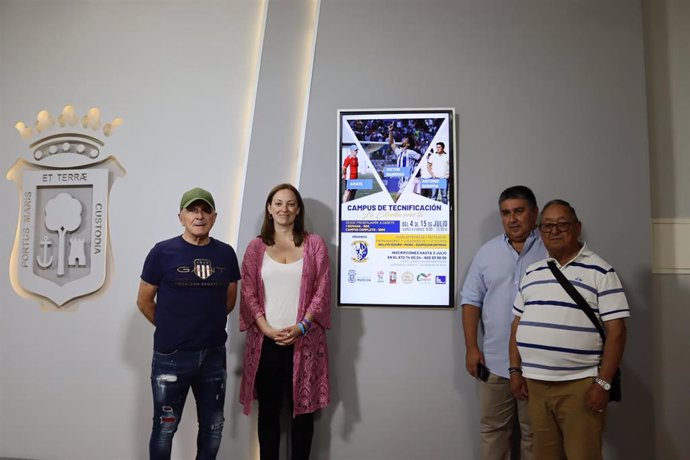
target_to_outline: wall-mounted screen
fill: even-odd
[[[338,175],[340,183],[338,220],[339,230],[337,292],[339,307],[393,307],[452,308],[454,303],[454,208],[456,184],[455,166],[454,109],[425,109],[421,110],[342,110],[338,112]]]

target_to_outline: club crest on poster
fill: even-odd
[[[368,253],[368,244],[366,240],[356,240],[351,243],[352,251],[352,261],[359,263],[366,261]]]
[[[15,126],[21,136],[29,145],[24,157],[19,159],[7,174],[7,178],[16,182],[20,199],[17,236],[12,257],[11,275],[15,289],[20,293],[48,300],[59,308],[71,300],[99,291],[106,280],[109,242],[108,237],[108,202],[110,189],[115,179],[125,174],[124,170],[114,156],[107,154],[104,139],[110,137],[123,120],[116,117],[112,122],[101,124],[99,108],[92,108],[80,119],[72,106],[66,106],[56,119],[46,110],[39,112],[35,123],[30,127],[19,121]]]

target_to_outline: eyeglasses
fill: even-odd
[[[545,233],[551,233],[556,227],[559,232],[567,232],[570,228],[572,224],[577,222],[563,221],[562,222],[552,223],[543,223],[539,225],[540,230]]]

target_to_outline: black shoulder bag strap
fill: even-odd
[[[602,339],[605,344],[606,338],[604,330],[594,311],[578,291],[556,266],[555,262],[550,259],[547,263],[551,271],[562,287],[583,311],[585,313],[596,328]]]
[[[596,315],[593,310],[582,296],[558,268],[553,260],[549,260],[547,263],[551,271],[562,287],[576,303],[585,314],[586,314],[597,330],[602,339],[602,343],[606,343],[606,338],[604,330]],[[618,402],[622,400],[621,379],[620,367],[619,366],[611,383],[610,401]]]

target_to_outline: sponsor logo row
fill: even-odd
[[[396,271],[390,271],[386,272],[382,270],[377,271],[374,277],[368,274],[364,275],[356,273],[358,272],[352,269],[347,271],[347,279],[349,283],[378,283],[395,285],[396,284],[414,284],[412,283],[427,285],[433,284],[438,285],[445,285],[447,281],[446,275],[434,275],[431,273],[420,272],[416,274],[410,271],[406,271],[399,273]]]

